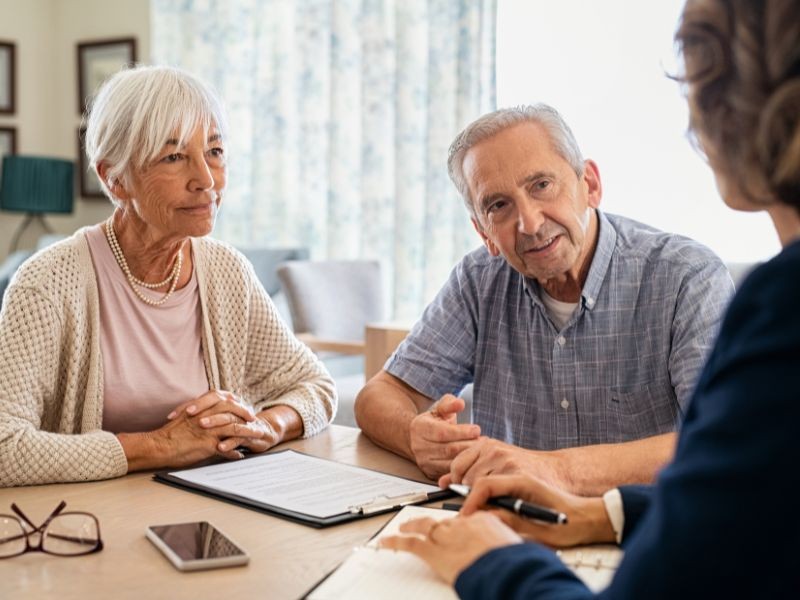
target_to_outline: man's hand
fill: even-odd
[[[558,451],[547,452],[527,450],[492,439],[484,436],[464,450],[450,464],[449,472],[439,479],[439,486],[445,488],[451,483],[463,483],[471,486],[480,477],[491,474],[499,475],[524,474],[535,477],[555,487],[570,490],[571,486],[568,467]]]
[[[488,509],[500,519],[522,536],[556,548],[595,543],[615,543],[615,536],[602,498],[598,497],[588,498],[574,495],[551,486],[533,477],[517,475],[513,476],[498,475],[480,478],[473,487],[462,508],[460,514],[467,516],[484,509]],[[487,504],[491,497],[511,496],[567,514],[568,520],[567,524],[554,524],[544,523],[522,517],[508,510],[493,508]]]
[[[472,424],[458,424],[456,420],[457,414],[465,408],[464,400],[448,394],[442,397],[429,411],[421,413],[412,420],[409,429],[409,444],[416,463],[427,477],[435,479],[448,472],[454,458],[475,444],[481,434],[479,426]]]
[[[484,512],[480,512],[467,517],[458,517],[438,521],[428,518],[417,519],[402,524],[399,531],[407,535],[389,536],[380,541],[380,547],[414,553],[430,565],[437,574],[449,584],[453,584],[460,573],[468,567],[484,554],[496,548],[523,542],[519,536],[491,514]]]

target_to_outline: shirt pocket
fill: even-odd
[[[624,442],[675,431],[679,420],[679,412],[676,394],[669,379],[663,378],[629,389],[611,388],[607,405],[608,413],[607,419],[609,442]]]

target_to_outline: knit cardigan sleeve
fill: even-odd
[[[254,295],[250,313],[251,321],[250,328],[254,341],[248,349],[246,369],[248,374],[247,387],[253,397],[258,398],[255,407],[257,411],[276,405],[288,405],[301,415],[304,428],[303,437],[310,437],[325,429],[334,417],[337,409],[337,398],[334,383],[324,366],[308,347],[301,343],[280,319],[274,305],[265,292]]]
[[[95,480],[124,475],[127,471],[127,462],[122,448],[114,435],[100,430],[101,408],[97,404],[99,374],[92,367],[92,343],[87,329],[79,325],[89,323],[87,302],[75,266],[76,248],[63,247],[31,260],[7,290],[0,316],[0,487],[36,484]]]
[[[333,381],[322,363],[307,346],[300,342],[282,320],[269,296],[256,276],[249,262],[236,250],[216,240],[205,237],[197,247],[200,267],[201,291],[205,298],[211,331],[210,340],[214,347],[213,359],[218,369],[221,388],[241,394],[259,411],[277,405],[288,405],[302,417],[304,437],[310,437],[325,429],[334,417],[337,409],[337,396]]]

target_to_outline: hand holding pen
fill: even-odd
[[[525,517],[552,524],[566,524],[568,520],[567,516],[563,513],[525,501],[520,498],[516,498],[512,496],[497,496],[491,497],[486,501],[487,505],[505,509]],[[464,497],[469,496],[471,490],[470,486],[459,484],[450,484],[449,489]]]
[[[564,547],[592,543],[615,543],[615,537],[602,498],[586,498],[567,493],[531,476],[519,475],[490,475],[478,479],[469,491],[461,511],[461,515],[469,515],[478,511],[500,506],[501,510],[491,510],[495,515],[523,536],[543,543],[552,547]],[[525,511],[533,518],[521,516],[526,505]],[[532,510],[530,504],[538,507]],[[518,512],[514,510],[515,504],[518,508]]]

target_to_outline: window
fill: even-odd
[[[602,209],[627,216],[665,230],[687,235],[711,247],[723,260],[747,262],[766,259],[779,251],[778,239],[765,212],[756,216],[733,211],[725,206],[717,193],[711,172],[689,143],[685,133],[688,118],[686,104],[678,84],[664,74],[678,70],[672,38],[684,0],[637,2],[633,0],[499,0],[497,35],[497,98],[499,107],[541,101],[557,107],[572,128],[584,154],[598,163],[604,187]]]

